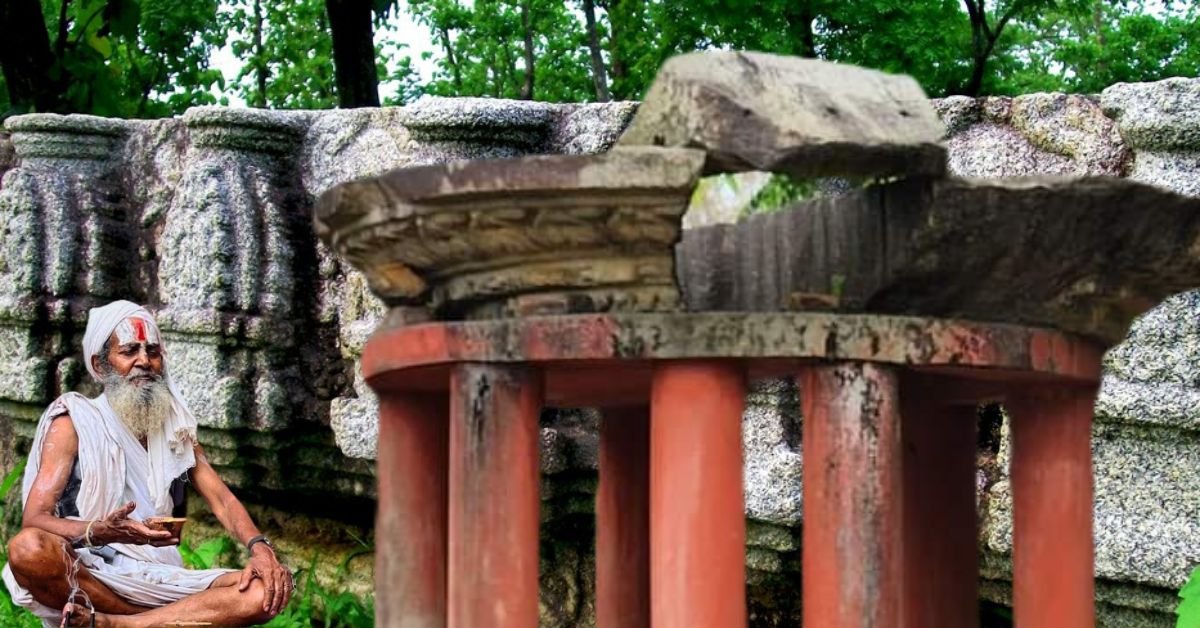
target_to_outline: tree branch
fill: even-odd
[[[69,34],[67,18],[68,6],[72,0],[62,0],[60,4],[59,18],[57,28],[57,32],[55,44],[55,54],[58,59],[62,59]]]
[[[55,80],[49,75],[56,62],[41,4],[38,0],[1,0],[0,5],[0,69],[3,73],[11,107],[16,112],[64,112],[63,94],[70,79],[67,67]]]
[[[535,76],[535,65],[532,20],[530,14],[530,0],[523,0],[520,5],[523,33],[525,76],[520,95],[521,100],[533,100],[534,96]]]
[[[448,30],[445,26],[441,26],[438,30],[441,41],[446,53],[447,61],[450,66],[452,74],[452,78],[455,86],[456,92],[461,92],[462,88],[462,82],[459,64],[456,58],[450,39]]]
[[[592,76],[598,102],[608,102],[610,98],[605,67],[602,56],[598,31],[595,15],[595,7],[594,0],[583,0],[583,9],[585,17],[585,23],[592,66]]]

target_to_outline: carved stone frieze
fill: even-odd
[[[0,397],[39,404],[64,382],[53,380],[56,372],[69,381],[74,376],[70,369],[55,369],[56,361],[71,353],[72,329],[86,319],[86,309],[98,301],[128,292],[128,274],[133,261],[120,176],[115,160],[129,131],[129,123],[79,115],[34,114],[10,118],[6,124],[20,166],[7,174],[0,196],[0,343],[9,358],[0,365]],[[34,329],[50,323],[53,333],[36,333]]]
[[[423,164],[490,157],[513,157],[534,151],[543,145],[557,115],[557,106],[544,103],[527,103],[520,107],[514,107],[513,102],[500,99],[425,97],[399,110],[399,119],[414,140],[414,163]]]
[[[294,181],[294,158],[303,129],[303,118],[220,108],[198,108],[183,116],[191,141],[179,188],[166,215],[160,243],[161,258],[158,269],[159,294],[165,306],[158,317],[175,353],[184,356],[174,375],[190,394],[202,424],[223,428],[246,427],[262,430],[283,429],[298,405],[293,393],[304,388],[293,383],[301,376],[284,350],[295,342],[293,315],[295,302],[297,242],[304,229],[307,206]]]

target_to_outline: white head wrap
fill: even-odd
[[[101,381],[102,377],[93,367],[91,358],[101,352],[103,346],[121,322],[130,317],[136,317],[144,321],[152,335],[161,339],[154,317],[145,308],[129,301],[120,300],[90,310],[83,345],[85,366],[94,379]],[[160,347],[164,356],[163,379],[171,392],[173,409],[163,427],[170,452],[191,457],[193,445],[197,442],[197,421],[170,377],[165,342]]]

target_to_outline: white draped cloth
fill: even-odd
[[[104,395],[91,400],[77,393],[65,393],[41,416],[23,480],[22,504],[27,500],[40,466],[42,447],[52,422],[67,410],[78,437],[77,469],[81,483],[76,500],[79,520],[98,520],[127,502],[137,504],[130,518],[141,520],[156,516],[171,516],[174,505],[170,492],[171,483],[195,465],[193,446],[196,441],[196,422],[166,372],[164,359],[164,377],[173,395],[173,410],[163,426],[149,433],[145,449],[117,416]],[[80,565],[117,594],[136,605],[156,608],[210,588],[214,580],[232,569],[186,570],[178,548],[113,543],[101,548],[77,548]],[[85,363],[95,379],[101,379],[89,363],[122,320],[135,315],[153,326],[155,321],[147,311],[128,301],[119,301],[91,311],[83,345]],[[46,626],[57,626],[61,611],[41,605],[15,580],[7,563],[1,575],[14,601],[43,618]]]

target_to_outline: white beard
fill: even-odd
[[[172,410],[170,389],[162,379],[145,382],[139,385],[132,384],[130,381],[115,374],[105,377],[104,386],[107,400],[119,418],[136,438],[141,439],[162,426]]]

